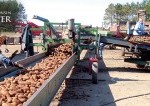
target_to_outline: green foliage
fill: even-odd
[[[142,3],[143,8],[146,10],[147,18],[146,16],[147,21],[150,21],[150,0],[144,0]]]
[[[25,13],[25,9],[23,5],[15,0],[4,0],[2,1],[0,0],[0,16],[10,16],[10,18],[11,22],[2,22],[0,21],[0,30],[3,31],[14,31],[15,29],[15,21],[21,19],[25,17],[23,17]],[[0,20],[1,20],[2,17],[0,17]]]
[[[106,8],[104,18],[103,18],[105,23],[115,23],[113,22],[118,23],[120,21],[136,21],[137,19],[137,12],[139,9],[143,9],[145,4],[142,4],[138,2],[136,3],[132,2],[132,3],[121,4],[119,3],[115,4],[111,4],[107,7],[109,8]],[[150,0],[147,0],[149,1],[150,1]]]
[[[115,8],[113,3],[111,3],[105,11],[104,20],[109,23],[109,21],[113,22],[111,21],[114,20],[114,16]]]

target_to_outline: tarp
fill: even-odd
[[[28,56],[30,56],[34,55],[34,51],[33,46],[30,45],[34,42],[33,41],[32,34],[30,28],[31,27],[27,24],[24,29],[22,35],[22,44],[21,45],[23,50],[28,52]]]

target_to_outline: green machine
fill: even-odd
[[[33,46],[42,46],[44,51],[48,51],[51,50],[51,47],[57,45],[64,43],[71,43],[73,44],[72,51],[76,53],[77,57],[76,63],[78,64],[79,62],[79,65],[81,60],[80,59],[80,55],[82,51],[82,50],[86,49],[87,51],[91,53],[91,55],[92,56],[88,57],[89,63],[92,63],[89,69],[90,70],[92,69],[93,71],[89,71],[90,74],[91,72],[92,78],[93,83],[97,83],[98,64],[98,46],[99,46],[98,42],[99,37],[98,32],[98,28],[86,27],[83,28],[81,25],[81,23],[75,23],[73,18],[69,20],[65,23],[53,23],[49,22],[49,20],[39,16],[34,16],[33,19],[37,19],[44,22],[43,31],[42,37],[43,41],[42,43],[34,43],[30,45]],[[55,25],[65,25],[67,26],[66,28],[68,32],[67,37],[68,38],[63,38],[61,34],[59,34],[54,26]],[[50,32],[50,35],[47,35],[47,30],[51,31]]]
[[[95,49],[97,51],[96,49],[98,49],[98,41],[99,37],[98,32],[98,28],[81,28],[80,26],[80,30],[78,34],[79,35],[78,38],[77,42],[79,49],[78,49],[80,53],[78,54],[80,54],[83,49],[87,49],[91,50]]]
[[[49,22],[49,20],[39,16],[34,16],[33,19],[37,19],[44,22],[43,31],[42,37],[43,41],[42,43],[37,43],[32,45],[35,46],[43,46],[44,50],[47,50],[47,46],[48,44],[61,43],[68,43],[72,41],[70,40],[75,40],[75,38],[73,37],[75,33],[75,30],[73,29],[69,29],[69,39],[63,38],[62,37],[56,30],[54,26],[55,25],[68,25],[69,22],[63,23],[53,23]],[[73,25],[80,26],[80,23],[74,23],[76,24],[72,23],[75,24]],[[47,30],[51,31],[50,32],[50,35],[47,35]]]

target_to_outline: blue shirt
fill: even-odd
[[[136,22],[138,23],[136,24],[133,32],[133,35],[143,35],[144,33],[144,24],[140,22]]]
[[[11,60],[5,57],[4,55],[0,54],[0,65],[2,63],[6,69],[7,68],[7,64],[8,66]]]

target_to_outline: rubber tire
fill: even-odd
[[[97,84],[98,82],[98,62],[93,62],[92,67],[92,82],[93,84]]]

